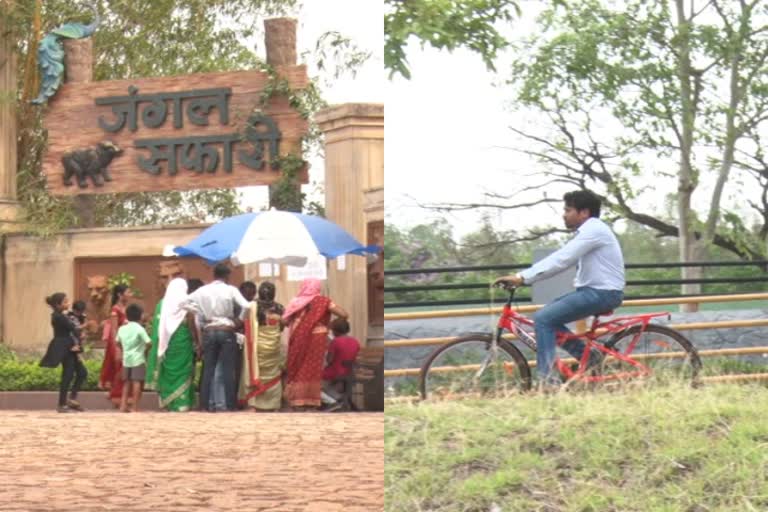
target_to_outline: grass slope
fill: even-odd
[[[603,391],[515,397],[506,399],[387,405],[385,429],[385,458],[386,511],[462,511],[466,512],[533,511],[622,511],[648,511],[768,511],[768,389],[761,385],[715,385],[693,390],[682,385]]]

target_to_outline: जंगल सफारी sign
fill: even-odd
[[[301,139],[307,132],[308,122],[290,105],[287,96],[273,95],[261,106],[262,91],[269,85],[269,75],[260,71],[239,71],[131,80],[65,83],[50,101],[44,119],[44,126],[48,133],[48,149],[43,161],[49,192],[54,195],[65,195],[219,188],[270,184],[280,179],[279,158],[290,153],[300,155]],[[290,89],[301,89],[308,85],[305,66],[277,67],[277,76],[287,79]],[[300,176],[300,182],[307,183],[306,166]]]

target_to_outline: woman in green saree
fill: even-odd
[[[262,282],[258,290],[258,296],[255,306],[246,311],[245,326],[246,338],[243,355],[243,367],[239,389],[239,401],[241,405],[253,408],[256,412],[279,410],[281,406],[282,388],[281,380],[284,361],[280,346],[283,306],[275,301],[275,285],[270,282]]]
[[[197,333],[193,316],[178,307],[181,301],[187,297],[187,282],[181,278],[176,278],[169,283],[163,298],[156,307],[152,327],[152,346],[148,361],[145,388],[158,390],[160,408],[181,412],[191,410],[194,405],[194,388],[193,383],[195,363],[195,352]]]

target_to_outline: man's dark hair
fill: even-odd
[[[224,279],[228,278],[231,273],[231,268],[222,263],[215,265],[213,273],[214,279]]]
[[[562,196],[566,206],[574,208],[579,211],[584,210],[589,210],[591,217],[599,218],[601,206],[601,199],[594,193],[588,190],[579,190],[575,191],[569,192]]]
[[[245,281],[240,285],[239,290],[244,297],[251,297],[251,301],[255,297],[257,290],[255,283],[251,281]]]
[[[339,336],[347,334],[350,330],[350,326],[347,320],[341,317],[337,317],[330,323],[330,327],[332,331],[335,336]]]
[[[143,309],[139,304],[133,303],[128,305],[126,309],[126,316],[129,321],[139,322],[141,319],[143,313]]]
[[[196,278],[192,278],[188,280],[187,279],[188,288],[187,293],[190,294],[197,290],[199,288],[203,286],[204,284],[202,280]]]
[[[72,306],[72,310],[80,313],[85,312],[86,308],[86,304],[85,301],[79,300],[75,302],[74,302]]]

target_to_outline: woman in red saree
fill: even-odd
[[[127,323],[125,309],[132,294],[130,289],[125,285],[117,285],[113,288],[112,297],[112,307],[110,317],[105,323],[102,340],[106,342],[105,354],[100,374],[99,387],[108,391],[108,397],[115,407],[119,407],[121,402],[123,386],[122,371],[122,354],[116,342],[116,334],[119,327]]]
[[[345,318],[349,315],[346,311],[321,294],[321,282],[317,279],[305,279],[302,283],[298,295],[288,303],[283,318],[290,330],[286,369],[286,381],[285,396],[292,408],[319,408],[321,403],[322,374],[327,346],[328,326],[332,314]]]

